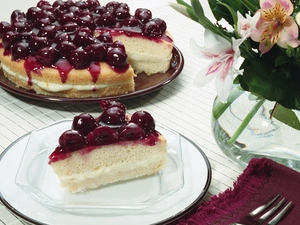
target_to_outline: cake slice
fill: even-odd
[[[79,192],[98,187],[103,185],[153,174],[164,168],[167,162],[167,142],[163,135],[155,130],[155,122],[152,116],[145,111],[138,111],[130,116],[126,115],[126,107],[121,102],[103,100],[100,104],[103,110],[102,114],[97,118],[92,117],[90,114],[84,113],[74,117],[71,129],[64,132],[59,139],[59,146],[53,151],[49,157],[49,163],[55,173],[59,178],[62,186],[72,193]]]

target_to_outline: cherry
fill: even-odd
[[[40,16],[40,14],[42,10],[40,8],[36,7],[30,7],[27,11],[26,16],[28,20],[31,20],[36,21]]]
[[[113,41],[112,37],[109,31],[106,31],[102,33],[96,38],[100,41],[106,43],[112,43]]]
[[[48,25],[46,26],[41,28],[39,32],[38,31],[38,36],[42,37],[46,37],[48,39],[54,39],[55,35],[56,37],[57,27],[53,25]]]
[[[72,50],[68,60],[69,60],[70,64],[76,69],[84,69],[88,67],[90,63],[89,56],[88,52],[84,49],[81,47],[80,47],[73,50]]]
[[[121,41],[117,40],[118,41],[113,42],[112,47],[115,48],[119,48],[123,51],[125,52],[125,47],[123,43]]]
[[[86,50],[89,52],[91,60],[92,61],[102,62],[106,60],[107,46],[106,44],[102,43],[95,43],[97,44],[93,44],[87,47]]]
[[[51,47],[45,47],[38,50],[36,57],[38,62],[45,66],[50,66],[55,64],[55,63],[58,59],[58,53],[56,49]]]
[[[40,29],[40,28],[45,26],[53,24],[52,23],[52,22],[50,18],[46,17],[47,18],[40,18],[34,21],[34,27],[38,29]]]
[[[81,11],[82,10],[77,7],[77,6],[71,6],[70,8],[69,6],[68,13],[72,13],[77,16],[77,14],[78,16]]]
[[[154,18],[150,21],[154,21],[160,28],[162,33],[164,33],[166,31],[167,27],[167,26],[165,21],[159,18]]]
[[[128,65],[127,58],[127,54],[120,48],[112,48],[108,50],[107,55],[107,61],[111,66],[120,67],[126,67],[124,66]]]
[[[137,10],[136,8],[135,15],[134,13],[135,18],[139,20],[143,23],[145,23],[149,21],[152,17],[152,14],[150,10],[148,9],[142,8],[138,8]]]
[[[73,42],[73,43],[78,46],[82,46],[85,47],[93,43],[94,43],[94,38],[90,33],[90,31],[86,32],[85,30],[81,29],[82,30],[78,30],[78,33],[77,31],[74,37]]]
[[[12,55],[12,60],[13,60],[17,61],[15,60],[26,59],[28,57],[29,51],[29,46],[27,42],[24,41],[20,42],[16,42],[16,43],[12,45],[11,51]]]
[[[95,16],[100,16],[100,15],[108,13],[108,10],[103,6],[97,6],[94,10],[94,16],[97,15]]]
[[[11,14],[11,22],[14,22],[20,20],[18,19],[22,19],[26,18],[26,17],[25,13],[19,10],[14,10]]]
[[[116,21],[114,17],[111,13],[104,13],[106,14],[102,14],[97,18],[95,20],[95,24],[100,27],[111,27],[115,25],[116,23]]]
[[[78,30],[79,27],[77,23],[75,22],[67,22],[62,26],[61,27],[61,31],[66,32],[71,34],[72,33]]]
[[[2,37],[2,45],[5,49],[6,48],[12,45],[17,42],[18,39],[17,32],[13,31],[9,31],[5,33],[4,33]]]
[[[86,140],[88,145],[90,146],[101,145],[105,145],[115,143],[118,141],[118,136],[117,132],[113,129],[109,127],[101,126],[99,126],[93,131],[88,134]]]
[[[148,36],[154,37],[158,37],[162,35],[163,33],[161,29],[158,24],[153,21],[150,21],[146,23],[142,29],[143,29],[143,33],[147,35]]]
[[[110,1],[112,2],[108,2],[105,7],[106,7],[108,11],[112,13],[115,9],[119,7],[120,3],[116,1]]]
[[[87,7],[91,10],[95,9],[96,7],[100,6],[100,4],[98,0],[87,0]]]
[[[71,42],[67,41],[63,41],[59,43],[58,43],[55,48],[56,48],[56,49],[62,57],[64,57],[68,58],[72,50],[76,49],[76,46]]]
[[[141,27],[143,25],[142,22],[134,17],[130,17],[128,18],[123,21],[123,25],[125,26],[132,27]]]
[[[57,0],[51,5],[55,8],[58,8],[62,11],[66,8],[65,3],[63,0]]]
[[[149,113],[145,111],[137,111],[131,116],[131,120],[130,121],[137,124],[147,132],[149,132],[155,130],[155,122],[153,118],[150,113]]]
[[[103,111],[102,115],[100,117],[100,121],[98,122],[103,123],[109,125],[120,125],[124,123],[126,118],[125,112],[126,111],[118,107],[114,106],[113,106]]]
[[[74,117],[72,124],[72,128],[73,130],[77,130],[80,133],[85,136],[90,132],[94,130],[98,125],[94,117],[87,113],[83,113],[79,115]]]
[[[26,21],[26,22],[21,21],[17,21],[17,22],[12,23],[11,28],[12,26],[12,29],[18,32],[29,31],[31,31],[33,27],[32,26],[31,24]]]
[[[30,41],[35,34],[31,31],[23,31],[25,32],[21,32],[17,34],[18,38],[17,37],[18,41],[20,41],[25,40],[29,42],[30,42]]]
[[[6,33],[7,31],[11,31],[12,29],[11,24],[7,22],[3,21],[1,22],[0,23],[0,38],[2,38],[5,32]]]
[[[37,53],[39,49],[50,46],[50,44],[47,38],[45,37],[33,36],[35,37],[32,37],[29,43],[30,51],[31,54],[33,54]]]
[[[45,0],[40,0],[37,4],[36,6],[39,8],[44,9],[46,8],[48,11],[49,8],[47,7],[52,5],[47,1]]]
[[[88,15],[84,15],[77,17],[76,21],[79,26],[84,27],[88,27],[88,28],[93,30],[95,27],[94,21],[92,16]]]
[[[78,131],[74,130],[66,130],[59,138],[59,144],[63,151],[68,152],[70,152],[78,150],[84,147],[85,145],[85,141],[84,136],[79,133]]]
[[[71,38],[67,33],[63,32],[58,34],[54,37],[53,41],[54,43],[58,43],[64,41],[71,41]]]
[[[117,101],[111,100],[101,100],[100,103],[100,107],[104,110],[105,110],[111,107],[117,107],[125,111],[126,113],[126,106],[122,103]]]
[[[130,141],[143,139],[145,136],[145,132],[141,127],[134,123],[130,122],[123,125],[117,130],[119,139],[121,141]]]
[[[116,8],[113,12],[113,14],[117,19],[122,20],[123,20],[130,17],[130,13],[128,8],[120,7]]]
[[[76,18],[74,13],[72,12],[69,12],[62,14],[59,19],[59,23],[62,25],[66,24],[68,22],[75,22],[75,18]]]

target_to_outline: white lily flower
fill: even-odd
[[[256,13],[252,18],[249,12],[249,14],[246,14],[246,18],[243,17],[240,13],[241,12],[237,12],[238,20],[237,25],[237,29],[239,36],[245,39],[246,39],[251,36],[252,31],[257,29],[256,26],[257,23],[260,17],[260,12]]]
[[[212,60],[210,65],[199,72],[194,81],[194,84],[199,87],[202,87],[208,83],[214,78],[216,78],[215,85],[216,83],[216,90],[219,98],[221,102],[226,102],[232,87],[233,81],[236,74],[240,74],[243,72],[235,68],[235,64],[236,65],[240,56],[240,52],[239,47],[244,39],[236,39],[232,38],[232,44],[221,36],[215,34],[208,30],[205,30],[204,36],[205,38],[205,47],[200,47],[192,38],[191,42],[191,46],[197,56],[207,58]]]

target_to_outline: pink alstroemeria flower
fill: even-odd
[[[235,75],[242,72],[236,69],[235,66],[240,56],[240,52],[239,47],[243,40],[244,39],[236,39],[232,38],[232,44],[221,36],[215,34],[208,30],[205,30],[204,36],[205,38],[205,47],[200,47],[192,38],[191,43],[191,47],[196,55],[200,57],[204,57],[208,59],[212,60],[211,64],[207,67],[200,71],[196,77],[194,82],[196,86],[201,87],[210,82],[214,78],[216,78],[215,84],[217,93],[219,98],[221,102],[225,103],[230,93]]]
[[[296,47],[299,45],[298,34],[298,27],[294,20],[290,15],[293,13],[293,5],[290,0],[260,0],[260,5],[261,9],[259,11],[261,16],[257,24],[257,29],[252,32],[251,38],[256,42],[260,42],[259,49],[261,53],[265,53],[269,51],[276,43],[283,48],[287,48],[287,46]]]

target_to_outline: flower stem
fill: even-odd
[[[213,110],[213,118],[216,120],[220,117],[233,102],[241,95],[244,91],[237,87],[231,91],[231,92],[228,98],[226,103],[218,102],[214,105]]]
[[[257,112],[260,107],[262,106],[265,101],[265,99],[261,99],[257,101],[257,102],[251,110],[247,115],[238,128],[232,136],[227,142],[229,143],[227,144],[233,144],[237,139],[249,123],[250,121],[254,116]]]

